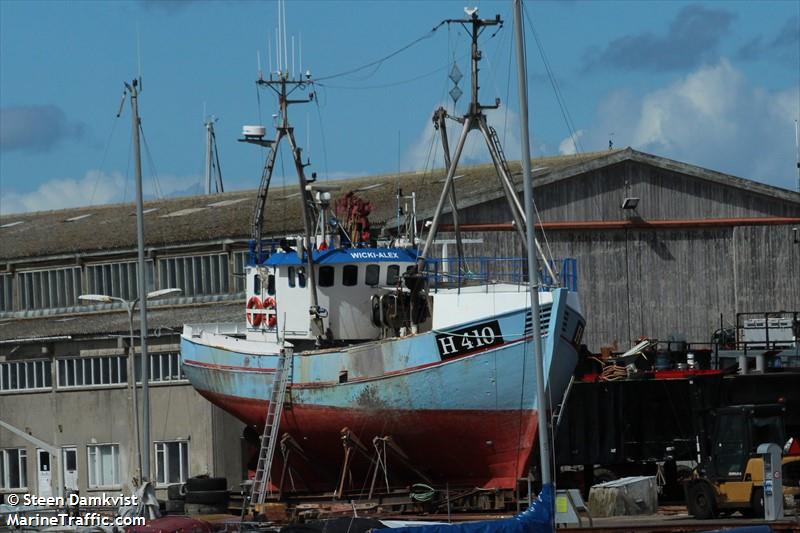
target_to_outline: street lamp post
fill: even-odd
[[[133,317],[135,309],[140,299],[136,298],[130,301],[119,297],[97,294],[84,294],[79,296],[79,300],[106,303],[121,302],[128,313],[129,334],[128,376],[133,378],[133,396],[134,426],[137,454],[137,460],[140,480],[150,480],[150,472],[142,472],[143,463],[142,448],[149,454],[149,442],[142,443],[140,438],[139,423],[138,394],[135,376],[135,354]],[[180,293],[183,289],[175,288],[167,288],[146,293],[146,299],[151,300]],[[142,372],[143,394],[148,397],[149,393],[148,383],[150,378],[144,372],[149,367],[144,359],[148,354],[143,354],[141,365]],[[144,410],[142,423],[146,428],[150,428],[150,416],[149,408]],[[149,402],[142,402],[149,407]],[[146,464],[149,468],[149,459]],[[144,336],[148,332],[143,332]]]

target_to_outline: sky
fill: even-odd
[[[277,71],[278,1],[230,0],[0,1],[0,6],[0,214],[130,201],[134,198],[129,100],[117,119],[124,82],[142,76],[139,110],[142,120],[144,189],[148,198],[202,193],[206,118],[213,115],[225,190],[257,188],[266,150],[239,142],[242,124],[271,126],[277,105],[273,93],[254,84],[259,72]],[[610,1],[525,2],[532,155],[538,156],[585,152],[630,146],[636,149],[791,190],[797,186],[795,122],[800,116],[800,2],[796,0],[748,2]],[[444,18],[464,18],[465,1],[288,0],[285,5],[289,70],[298,75],[308,70],[313,81],[298,96],[314,91],[315,101],[290,107],[290,118],[310,169],[325,179],[434,169],[443,164],[430,116],[441,104],[458,116],[468,103],[468,38],[461,26],[446,24],[431,32]],[[510,1],[472,1],[483,19],[500,15],[505,24],[499,32],[488,31],[481,37],[481,102],[501,98],[501,107],[487,116],[499,133],[509,159],[520,157],[519,127]],[[275,185],[294,183],[290,154],[284,150],[277,159]],[[463,163],[487,162],[489,156],[475,132],[465,150]],[[464,94],[455,104],[448,94],[454,83],[447,77],[455,63],[465,77],[458,83]],[[451,141],[458,137],[458,123],[449,123]]]

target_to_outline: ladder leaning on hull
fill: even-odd
[[[292,350],[285,348],[280,351],[277,367],[273,379],[271,396],[268,405],[264,428],[261,438],[261,444],[255,476],[253,480],[250,502],[252,505],[265,503],[270,476],[271,468],[275,450],[289,373],[292,365]]]

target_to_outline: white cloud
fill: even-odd
[[[572,155],[576,153],[575,143],[580,143],[580,139],[584,134],[584,130],[579,130],[575,132],[574,136],[569,136],[562,140],[559,145],[558,150],[561,155]]]
[[[444,163],[440,135],[434,128],[432,120],[428,120],[422,132],[406,151],[401,163],[401,168],[405,171],[409,171],[444,167]],[[502,107],[498,109],[486,110],[487,123],[496,129],[506,156],[507,160],[515,160],[520,158],[521,148],[519,137],[519,123],[518,114],[510,108]],[[465,144],[459,165],[491,162],[491,158],[482,135],[478,130],[473,130],[469,135]],[[462,128],[460,124],[454,121],[447,120],[447,130],[451,156],[454,155],[456,145],[460,136]]]
[[[26,192],[4,189],[0,195],[0,214],[4,215],[12,213],[52,210],[91,205],[96,205],[133,200],[135,192],[130,177],[126,188],[126,178],[118,171],[107,173],[96,170],[90,170],[81,179],[64,178],[47,181],[32,191]],[[153,179],[144,179],[143,188],[145,199],[160,196],[174,196],[199,193],[199,177],[189,177],[163,176],[158,178],[158,188],[160,194],[156,194]]]
[[[594,123],[587,131],[582,143],[587,150],[603,150],[607,145],[609,132],[614,132],[615,144],[619,147],[628,145],[639,150],[787,188],[793,188],[796,178],[794,147],[794,121],[800,114],[800,85],[779,91],[772,91],[752,83],[724,58],[718,64],[701,68],[663,87],[638,97],[622,90],[609,94],[598,106]]]

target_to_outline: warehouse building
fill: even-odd
[[[138,356],[130,357],[130,325],[125,303],[105,304],[78,298],[87,294],[103,294],[131,302],[137,295],[135,215],[131,204],[107,205],[0,217],[0,420],[62,451],[66,486],[82,491],[129,490],[140,476],[138,454],[149,453],[158,488],[200,473],[228,477],[232,489],[244,475],[242,424],[204,400],[187,383],[178,364],[179,336],[183,323],[244,321],[244,272],[255,191],[240,191],[214,195],[151,201],[145,204],[147,290],[180,289],[180,294],[149,302],[149,339],[152,445],[150,450],[137,450],[134,383],[141,384]],[[733,323],[736,314],[800,308],[800,194],[628,149],[534,160],[533,169],[542,241],[556,259],[574,258],[568,281],[580,291],[588,324],[584,340],[593,351],[605,345],[627,348],[638,336],[706,341],[723,324]],[[500,187],[490,166],[465,167],[455,182],[466,256],[495,258],[524,255]],[[397,189],[415,195],[419,225],[431,217],[442,187],[442,171],[338,180],[339,194],[354,190],[374,206],[369,220],[377,233],[392,234],[408,215],[407,199],[398,200]],[[54,458],[31,440],[0,427],[0,492],[31,492],[47,496],[56,476]],[[268,236],[298,235],[302,228],[296,185],[271,189],[264,221]],[[439,234],[435,254],[453,256],[452,231]]]

